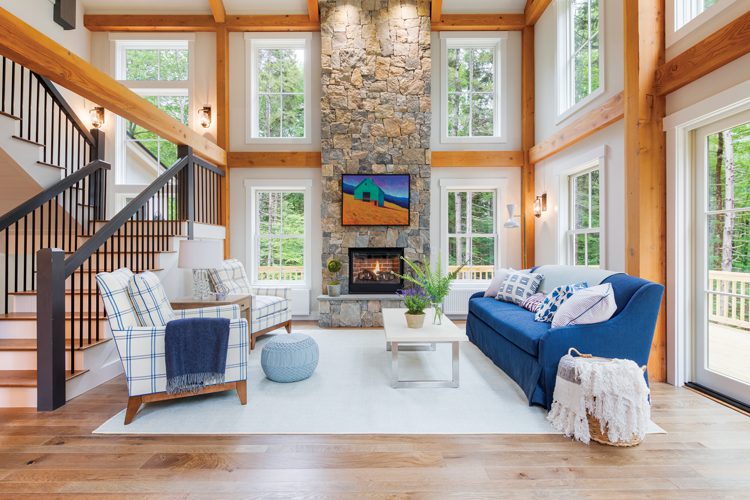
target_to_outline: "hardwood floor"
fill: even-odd
[[[660,384],[653,388],[653,419],[669,432],[664,435],[649,435],[639,447],[628,449],[581,445],[556,435],[448,436],[342,436],[320,435],[197,436],[95,436],[90,433],[105,420],[125,407],[127,397],[124,379],[118,378],[74,400],[56,412],[42,413],[24,409],[0,410],[0,498],[28,495],[92,497],[112,496],[190,498],[240,497],[245,498],[542,498],[551,497],[606,498],[747,498],[750,475],[750,419],[688,390]]]

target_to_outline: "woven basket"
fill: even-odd
[[[602,430],[599,419],[598,419],[587,412],[587,417],[590,435],[591,440],[601,444],[618,447],[632,447],[640,444],[641,440],[637,435],[633,435],[631,440],[614,442],[609,439],[606,425],[603,433]],[[574,353],[580,357],[605,361],[611,358],[596,357],[589,354],[583,354],[574,348],[570,348],[568,354],[572,356]],[[646,366],[641,367],[645,373]]]

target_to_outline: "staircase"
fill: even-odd
[[[223,171],[193,156],[189,148],[180,147],[181,158],[121,211],[107,219],[107,177],[110,166],[102,160],[104,139],[101,131],[85,129],[53,84],[8,59],[1,58],[0,71],[0,197],[3,201],[2,175],[18,176],[24,189],[8,190],[16,195],[0,212],[0,272],[0,407],[37,407],[53,384],[66,401],[123,372],[111,338],[95,279],[96,273],[127,267],[135,272],[152,271],[158,274],[175,265],[178,239],[192,236],[194,223],[219,224],[222,206],[219,186]],[[40,262],[40,250],[55,248],[58,261]],[[51,304],[61,304],[60,314],[52,313]]]

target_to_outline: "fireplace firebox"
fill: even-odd
[[[394,293],[403,287],[403,281],[397,274],[404,275],[404,267],[402,259],[403,253],[403,248],[349,248],[349,293],[371,294]]]

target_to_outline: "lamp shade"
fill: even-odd
[[[181,240],[179,247],[178,267],[189,269],[211,269],[221,267],[223,260],[223,242],[220,240]]]

